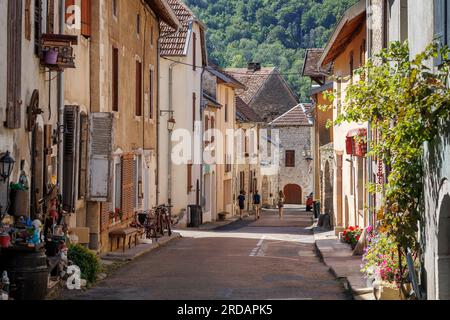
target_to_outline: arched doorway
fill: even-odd
[[[284,187],[285,203],[288,204],[302,204],[303,202],[302,193],[302,189],[299,185],[295,184],[289,184]]]
[[[440,300],[450,300],[450,272],[449,274],[450,266],[450,190],[450,186],[447,180],[444,184],[444,195],[439,207],[438,210],[439,215],[437,244],[438,250],[436,280],[437,288],[437,298]]]

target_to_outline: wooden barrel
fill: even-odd
[[[33,249],[18,247],[10,247],[12,248],[1,249],[0,256],[0,272],[7,271],[10,282],[10,296],[16,300],[43,300],[46,298],[48,283],[48,275],[47,258],[43,249]]]

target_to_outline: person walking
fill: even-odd
[[[284,201],[285,203],[284,195],[283,191],[279,191],[278,203],[279,215],[280,219],[283,219],[284,211]]]
[[[245,208],[245,202],[246,198],[245,195],[245,191],[243,190],[241,190],[240,195],[238,197],[239,210],[240,216],[240,220],[244,219],[243,218],[243,212]]]
[[[258,190],[256,190],[253,196],[253,203],[255,211],[255,220],[259,220],[260,219],[261,201],[261,197],[259,194]]]

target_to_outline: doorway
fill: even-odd
[[[287,204],[303,204],[302,197],[302,189],[299,185],[295,184],[289,184],[284,187],[285,202]]]

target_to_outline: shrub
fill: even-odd
[[[68,252],[68,259],[72,261],[75,265],[79,267],[81,271],[81,277],[86,280],[90,283],[93,283],[97,278],[98,273],[100,272],[101,268],[100,262],[98,258],[93,252],[81,245],[77,244],[78,245],[70,245]]]

